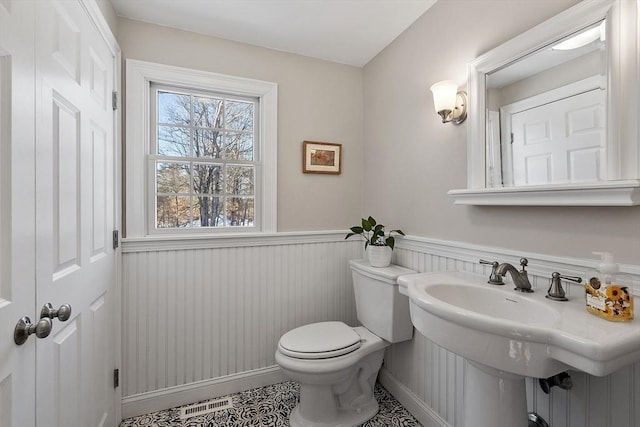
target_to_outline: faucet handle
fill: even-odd
[[[562,275],[558,272],[553,272],[551,279],[550,284],[546,298],[558,301],[567,301],[568,299],[566,298],[564,289],[562,288],[561,279],[572,281],[580,284],[583,280],[579,277],[573,276],[566,276]]]
[[[520,259],[520,264],[522,268],[520,271],[520,274],[526,278],[527,278],[528,281],[528,273],[525,268],[528,264],[528,259],[523,257],[523,258]]]
[[[502,275],[498,274],[496,271],[499,265],[500,264],[496,261],[487,261],[482,259],[478,261],[481,264],[492,265],[492,270],[489,279],[487,283],[495,285],[504,285],[503,278],[502,280]]]

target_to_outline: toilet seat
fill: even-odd
[[[341,356],[352,352],[360,348],[362,341],[361,336],[352,328],[342,322],[331,321],[333,322],[322,322],[305,325],[294,329],[284,334],[281,338],[278,344],[279,351],[283,354],[290,357],[301,359],[326,359]]]

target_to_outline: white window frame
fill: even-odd
[[[212,236],[227,236],[231,233],[245,234],[252,233],[275,233],[277,229],[277,84],[274,83],[136,60],[126,60],[126,176],[125,203],[126,237],[131,238],[162,235],[167,236],[203,235]],[[258,141],[255,141],[255,147],[261,156],[256,166],[256,179],[255,198],[258,228],[230,227],[217,228],[209,227],[186,229],[156,229],[154,221],[150,220],[155,210],[155,201],[149,190],[148,160],[151,148],[151,122],[150,109],[151,83],[162,85],[181,86],[198,90],[220,92],[259,99]]]

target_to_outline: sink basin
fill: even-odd
[[[527,417],[525,376],[545,378],[569,369],[581,370],[594,375],[602,376],[640,360],[640,329],[636,320],[624,323],[610,322],[586,313],[584,295],[578,287],[567,303],[545,299],[546,289],[538,289],[533,293],[523,294],[513,290],[513,285],[498,286],[487,284],[487,277],[463,272],[441,273],[424,273],[401,276],[398,280],[400,292],[409,296],[411,321],[420,333],[440,346],[465,358],[467,362],[464,371],[464,409],[463,426],[528,427]]]
[[[466,312],[518,322],[525,320],[530,324],[550,325],[558,320],[559,314],[557,310],[549,305],[516,294],[506,293],[499,289],[494,289],[472,285],[454,283],[438,284],[423,287],[422,291],[428,294],[431,298],[453,306],[461,315]]]
[[[519,375],[542,378],[551,376],[568,369],[575,369],[599,376],[606,375],[622,367],[640,360],[640,329],[636,320],[629,322],[610,322],[587,313],[582,292],[572,296],[567,303],[545,299],[546,289],[539,289],[530,294],[517,293],[510,284],[503,286],[488,285],[486,277],[466,272],[408,274],[399,278],[400,289],[409,296],[412,321],[417,330],[437,344],[472,361]]]

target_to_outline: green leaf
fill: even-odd
[[[394,237],[390,236],[388,238],[387,236],[386,242],[387,246],[389,246],[392,250],[394,249],[395,241]]]
[[[361,226],[355,226],[350,228],[350,232],[345,237],[346,240],[354,235],[361,235],[365,241],[365,250],[369,245],[380,246],[386,245],[393,249],[395,245],[395,238],[390,234],[397,233],[405,237],[405,233],[401,229],[392,230],[387,234],[385,231],[385,226],[376,222],[376,221],[372,216],[368,216],[368,218],[361,218]]]

